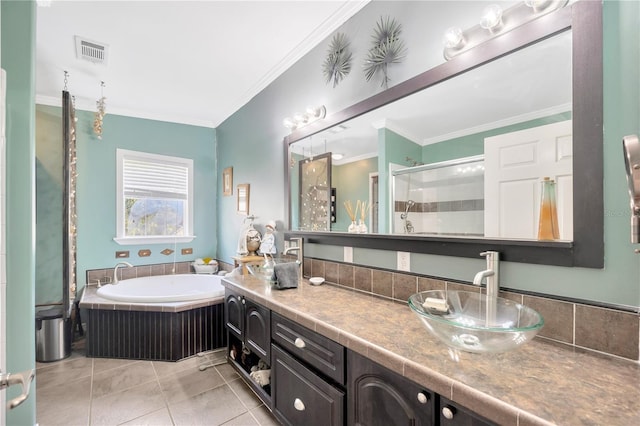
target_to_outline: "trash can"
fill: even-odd
[[[36,361],[41,362],[48,362],[60,360],[70,355],[70,347],[67,343],[69,335],[68,328],[61,308],[52,308],[36,312]]]

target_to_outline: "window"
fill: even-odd
[[[193,160],[182,158],[118,149],[117,154],[117,237],[113,239],[120,244],[139,244],[177,242],[190,242],[193,238]]]

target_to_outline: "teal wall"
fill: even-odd
[[[6,297],[6,344],[7,352],[6,363],[8,372],[19,372],[35,368],[35,310],[34,306],[35,212],[34,206],[35,188],[35,26],[35,1],[2,1],[0,5],[1,11],[1,66],[7,71],[7,84],[6,103],[7,108],[6,151],[6,267],[7,276]],[[30,396],[22,405],[13,410],[7,410],[6,425],[35,425],[35,390],[33,386]],[[18,396],[21,391],[17,385],[6,390],[7,400]]]
[[[268,207],[264,206],[269,215],[283,211],[284,198],[277,193],[284,179],[282,140],[287,130],[280,125],[284,117],[308,104],[323,103],[331,115],[380,91],[379,82],[366,83],[359,66],[368,47],[370,32],[379,16],[391,15],[403,23],[403,34],[408,50],[407,58],[400,64],[390,67],[391,86],[442,62],[441,35],[447,27],[454,25],[471,26],[484,4],[477,2],[371,2],[339,29],[351,38],[355,65],[345,80],[334,89],[324,83],[321,68],[329,38],[308,53],[286,72],[219,127],[219,153],[222,167],[241,164],[251,151],[251,157],[273,162],[273,167],[242,167],[241,179],[252,183],[252,204],[254,191],[270,194]],[[640,307],[640,263],[629,241],[629,206],[620,141],[623,135],[640,132],[637,77],[640,73],[640,54],[637,48],[640,23],[640,2],[604,1],[604,52],[605,56],[604,99],[604,143],[605,265],[604,269],[569,268],[504,262],[502,266],[502,283],[504,287],[599,302]],[[484,266],[484,260],[419,254],[413,253],[411,257],[412,272],[468,281]],[[219,205],[219,252],[226,257],[231,255],[239,225],[232,203],[223,201]],[[395,252],[354,248],[354,263],[395,269]],[[307,244],[306,255],[333,260],[342,260],[342,247]]]
[[[484,154],[484,138],[540,126],[563,121],[570,120],[572,115],[571,112],[565,112],[537,119],[522,122],[460,137],[432,144],[426,145],[422,148],[422,161],[427,164]]]
[[[378,132],[378,152],[381,154],[378,158],[379,178],[379,233],[386,233],[392,232],[391,219],[392,221],[392,191],[391,186],[392,182],[392,178],[389,172],[391,163],[409,166],[412,165],[406,157],[419,162],[422,155],[422,149],[420,145],[386,128],[381,128]]]
[[[350,200],[353,207],[355,208],[358,200],[369,201],[369,174],[378,171],[378,167],[377,157],[373,157],[341,165],[334,165],[332,168],[332,186],[337,188],[336,201],[336,223],[332,223],[331,230],[336,231],[347,232],[351,220],[345,209],[344,204],[345,200]],[[364,222],[370,227],[368,213]],[[357,220],[359,219],[360,214],[358,211]]]
[[[159,252],[166,248],[175,249],[175,261],[188,261],[200,257],[216,257],[216,230],[217,214],[216,205],[218,176],[216,160],[216,134],[215,129],[121,116],[106,113],[104,121],[102,140],[98,140],[92,132],[93,112],[79,111],[77,127],[77,251],[78,287],[84,287],[87,269],[113,268],[116,263],[115,251],[130,250],[130,257],[126,260],[135,265],[173,262],[174,255],[165,256]],[[196,237],[192,242],[173,244],[120,245],[113,240],[116,234],[116,152],[118,148],[194,159],[194,233]],[[138,257],[139,249],[151,249],[151,257]],[[180,250],[186,247],[193,248],[193,255],[181,255]]]
[[[117,262],[115,251],[130,250],[129,262],[135,265],[173,262],[174,255],[165,256],[159,252],[166,248],[176,249],[175,261],[189,261],[199,257],[215,257],[217,248],[216,223],[217,174],[215,129],[107,114],[101,141],[92,132],[93,112],[78,111],[77,134],[77,274],[78,290],[86,285],[86,269],[112,268]],[[194,233],[196,237],[192,242],[173,244],[118,245],[113,239],[116,235],[116,151],[119,148],[194,159]],[[61,107],[36,105],[37,228],[36,237],[38,243],[36,254],[37,263],[50,265],[36,270],[36,304],[42,304],[61,302],[62,244],[62,136]],[[141,258],[137,254],[140,249],[151,249],[152,256]],[[180,250],[186,247],[193,248],[193,255],[181,255]]]

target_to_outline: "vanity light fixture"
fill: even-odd
[[[443,39],[444,48],[443,53],[446,61],[492,38],[510,31],[515,28],[565,6],[570,0],[525,0],[503,11],[498,4],[493,4],[485,8],[479,24],[464,30],[457,27],[452,27],[446,30]]]
[[[293,115],[293,117],[286,117],[283,121],[284,126],[292,131],[302,127],[320,119],[325,118],[326,114],[326,109],[324,105],[318,106],[308,106],[305,112],[303,113],[298,112]]]

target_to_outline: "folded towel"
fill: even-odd
[[[291,262],[287,263],[276,264],[274,267],[274,273],[272,279],[275,282],[274,285],[277,289],[296,288],[298,285],[298,274],[299,264],[296,262]]]

